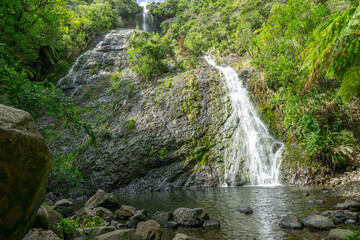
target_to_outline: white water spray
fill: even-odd
[[[253,185],[279,185],[280,166],[282,158],[283,143],[275,140],[270,134],[266,126],[262,121],[252,103],[247,90],[234,69],[230,67],[220,67],[209,55],[204,58],[209,64],[217,69],[224,77],[225,82],[228,89],[233,110],[232,115],[225,125],[225,127],[230,127],[234,128],[233,133],[229,140],[224,141],[230,141],[229,146],[225,152],[225,169],[223,186],[236,185],[239,181],[240,176],[239,174],[241,163],[245,162],[245,167],[248,171],[250,183]],[[234,121],[236,124],[234,127]]]

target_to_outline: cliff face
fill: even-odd
[[[223,169],[224,139],[231,136],[231,128],[224,131],[223,126],[231,112],[231,105],[226,95],[226,91],[220,76],[216,70],[206,67],[184,72],[172,71],[166,74],[146,82],[140,80],[128,69],[127,56],[127,41],[134,30],[118,29],[107,35],[94,49],[80,57],[70,74],[60,82],[59,86],[69,93],[80,106],[88,108],[90,112],[84,115],[85,119],[93,123],[93,128],[97,134],[97,140],[95,144],[90,144],[77,159],[77,163],[84,178],[85,188],[85,193],[93,192],[100,188],[106,191],[141,192],[187,188],[199,186],[205,187],[218,185],[222,181]],[[72,148],[64,142],[54,148]]]

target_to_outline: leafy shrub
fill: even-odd
[[[174,52],[173,48],[169,39],[165,37],[161,38],[158,34],[151,34],[147,32],[143,32],[139,33],[135,33],[129,41],[128,60],[131,68],[137,75],[142,77],[144,80],[148,80],[152,76],[155,74],[161,74],[167,72],[169,67],[167,57],[174,57]]]

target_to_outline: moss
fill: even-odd
[[[135,123],[134,118],[131,118],[129,121],[128,126],[128,130],[133,130],[135,127]]]

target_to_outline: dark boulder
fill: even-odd
[[[47,179],[52,161],[52,154],[38,130],[34,121],[30,114],[24,111],[8,107],[0,104],[0,204],[0,240],[15,239],[22,239],[26,234],[30,228],[35,218],[37,212],[43,201],[46,190]]]
[[[180,225],[193,227],[197,227],[202,226],[205,221],[210,219],[208,215],[203,208],[197,208],[193,209],[187,208],[179,208],[173,211],[173,213],[175,221]]]
[[[143,221],[147,221],[148,220],[148,216],[146,211],[144,210],[137,212],[134,216],[130,217],[127,223],[126,224],[127,227],[130,228],[136,228],[138,224],[139,223]]]
[[[56,202],[54,206],[57,211],[62,214],[62,216],[66,218],[74,215],[75,214],[75,210],[73,202],[67,199],[63,199]]]
[[[58,223],[59,223],[61,219],[59,213],[53,210],[43,206],[42,206],[38,209],[35,220],[32,226],[32,228],[40,228],[44,230],[51,230],[56,233],[58,233],[57,224]]]
[[[253,213],[253,209],[250,207],[244,207],[237,209],[241,212],[239,213],[243,213],[247,215],[248,215]]]
[[[293,215],[287,215],[289,216],[285,216],[279,224],[279,225],[281,228],[294,229],[299,229],[303,228],[303,224],[301,220],[297,217]]]

